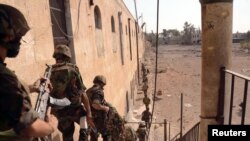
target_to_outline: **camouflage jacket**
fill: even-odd
[[[93,103],[100,103],[98,104],[104,105],[106,102],[104,98],[104,93],[102,88],[98,85],[94,85],[86,91],[86,93],[88,97],[92,114],[94,123],[98,132],[102,134],[103,135],[108,135],[107,130],[104,122],[105,120],[106,115],[107,115],[105,111],[101,110],[96,110],[98,109],[93,108]]]
[[[52,97],[60,99],[65,98],[65,97],[69,99],[71,103],[71,105],[79,105],[81,102],[81,94],[83,94],[86,88],[83,83],[78,67],[74,64],[70,63],[59,63],[54,65],[53,64],[52,69],[51,78],[50,78],[53,88],[50,94]]]
[[[31,125],[38,117],[38,114],[32,109],[31,100],[28,94],[29,92],[28,88],[22,83],[21,82],[13,72],[7,68],[3,62],[0,62],[0,114],[0,140],[4,140],[5,139],[7,134],[14,138],[16,136],[24,129]],[[10,131],[8,132],[3,132],[5,131]],[[21,137],[19,137],[20,141]],[[9,139],[7,140],[11,140],[13,139]]]
[[[112,136],[113,140],[119,139],[124,138],[124,129],[125,131],[124,122],[123,120],[117,111],[115,107],[113,107],[110,103],[106,103],[106,107],[107,105],[110,109],[108,113],[106,118],[105,119],[105,123],[107,130],[108,133]]]
[[[93,85],[92,87],[87,90],[87,92],[86,92],[90,101],[90,106],[93,103],[98,103],[102,105],[108,106],[110,109],[108,113],[106,113],[103,111],[94,109],[92,106],[91,107],[92,114],[97,128],[104,128],[105,130],[104,132],[107,134],[111,135],[113,140],[116,139],[120,138],[123,132],[123,120],[115,108],[110,103],[106,102],[104,98],[104,94],[103,90],[100,86],[96,85]],[[102,124],[103,125],[98,125],[98,124]]]
[[[125,126],[124,139],[126,141],[136,141],[137,139],[136,131],[130,126]]]
[[[107,114],[103,111],[99,110],[97,110],[94,108],[92,106],[93,103],[98,103],[102,105],[106,105],[107,102],[105,101],[104,97],[104,93],[102,88],[98,85],[94,85],[86,91],[87,95],[89,99],[89,102],[91,106],[92,116],[95,118],[102,118],[104,119],[106,115]]]

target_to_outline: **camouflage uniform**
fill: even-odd
[[[38,114],[32,109],[31,101],[29,96],[28,94],[29,92],[27,87],[19,81],[16,75],[11,71],[1,62],[0,65],[0,114],[0,140],[2,140],[4,136],[2,136],[1,132],[4,131],[8,130],[13,129],[12,135],[17,136],[20,132],[22,130],[30,125],[38,118]],[[21,110],[24,109],[26,110]]]
[[[17,141],[26,140],[30,140],[30,138],[21,137],[20,134],[24,129],[28,127],[38,118],[38,114],[32,109],[31,101],[28,93],[29,93],[28,87],[22,83],[12,71],[7,68],[4,62],[4,58],[0,58],[0,141],[12,141],[19,140]],[[28,25],[23,15],[15,8],[0,3],[0,46],[6,48],[7,48],[7,57],[16,57],[18,53],[20,46],[20,40],[22,36],[26,34],[29,29]],[[15,37],[15,39],[10,42],[6,42],[3,39],[6,35]]]
[[[147,76],[149,72],[150,71],[146,68],[144,63],[142,63],[142,70],[143,74],[142,72],[143,83],[146,83],[146,86],[148,84],[148,80]]]
[[[93,116],[93,120],[98,131],[99,132],[100,132],[103,138],[103,141],[111,141],[111,136],[107,131],[107,127],[105,125],[105,120],[107,117],[107,113],[104,112],[106,111],[98,110],[97,110],[91,106],[92,116]],[[104,95],[103,88],[102,88],[98,85],[94,84],[92,87],[87,90],[87,94],[89,98],[91,104],[92,103],[98,103],[102,105],[105,105],[107,103],[104,98]],[[96,141],[98,140],[96,135],[92,132],[91,133],[91,141]]]
[[[136,131],[130,126],[125,126],[125,130],[124,137],[125,135],[124,140],[125,141],[136,141],[137,139]]]
[[[62,63],[58,63],[52,66],[52,69],[51,78],[50,78],[53,88],[50,94],[51,97],[58,99],[66,98],[71,102],[70,105],[65,106],[53,105],[52,107],[52,111],[56,116],[57,117],[59,122],[58,125],[58,129],[62,132],[64,141],[73,141],[73,136],[75,128],[74,123],[76,121],[79,125],[80,119],[81,117],[86,116],[86,112],[84,109],[83,105],[81,105],[81,100],[82,94],[86,94],[85,91],[86,88],[83,83],[82,80],[80,73],[77,66],[76,65],[71,63],[64,62]],[[83,129],[80,129],[79,140],[83,141],[87,140],[87,130]],[[54,52],[63,51],[65,50],[64,45],[61,49],[59,45]],[[55,52],[53,56],[55,57]]]
[[[142,89],[144,93],[144,96],[147,96],[148,84],[149,83],[143,83]]]
[[[140,123],[139,127],[136,132],[139,139],[139,141],[146,141],[147,132],[145,127],[146,127],[144,123]]]
[[[108,113],[106,118],[105,119],[105,125],[107,129],[107,133],[109,133],[112,137],[112,141],[123,141],[124,139],[124,129],[125,131],[124,123],[123,119],[121,117],[115,107],[113,107],[110,103],[106,103],[106,107],[107,105],[110,109]]]
[[[149,123],[151,120],[151,116],[152,116],[151,112],[150,112],[148,107],[147,106],[145,111],[143,111],[141,120],[144,121],[145,121],[147,129],[148,127],[149,129]]]

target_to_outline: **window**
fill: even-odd
[[[125,26],[126,30],[126,36],[127,34],[127,25]]]
[[[69,41],[68,36],[66,24],[65,10],[64,1],[55,1],[50,0],[50,12],[51,14],[52,30],[54,42],[54,45],[61,44],[67,44],[67,46]]]
[[[115,17],[111,16],[111,27],[113,34],[115,31],[115,25],[114,18]]]
[[[94,4],[93,0],[89,0],[89,6],[95,5]]]
[[[101,15],[100,9],[99,9],[97,5],[94,9],[95,23],[95,27],[98,29],[102,29]]]

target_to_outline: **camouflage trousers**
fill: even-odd
[[[107,132],[107,129],[104,123],[104,119],[103,117],[95,116],[94,116],[93,120],[95,124],[97,131],[102,135],[103,141],[112,141],[111,135]],[[95,134],[97,133],[91,132],[90,133],[90,141],[98,141],[98,135]]]
[[[63,134],[63,141],[74,141],[73,137],[75,129],[74,121],[75,122],[79,124],[80,120],[81,117],[86,116],[86,112],[80,104],[80,106],[74,107],[65,107],[62,109],[60,109],[52,108],[52,113],[54,113],[58,119],[58,127],[59,131]],[[79,136],[79,141],[87,141],[88,133],[87,129],[80,129]]]

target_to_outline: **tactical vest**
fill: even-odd
[[[54,98],[60,99],[67,98],[71,103],[71,105],[79,105],[81,102],[81,95],[80,91],[85,89],[85,87],[83,85],[82,81],[78,68],[75,64],[69,63],[60,63],[52,66],[52,69],[50,81],[51,81],[53,88],[51,92],[50,91],[50,96]]]

